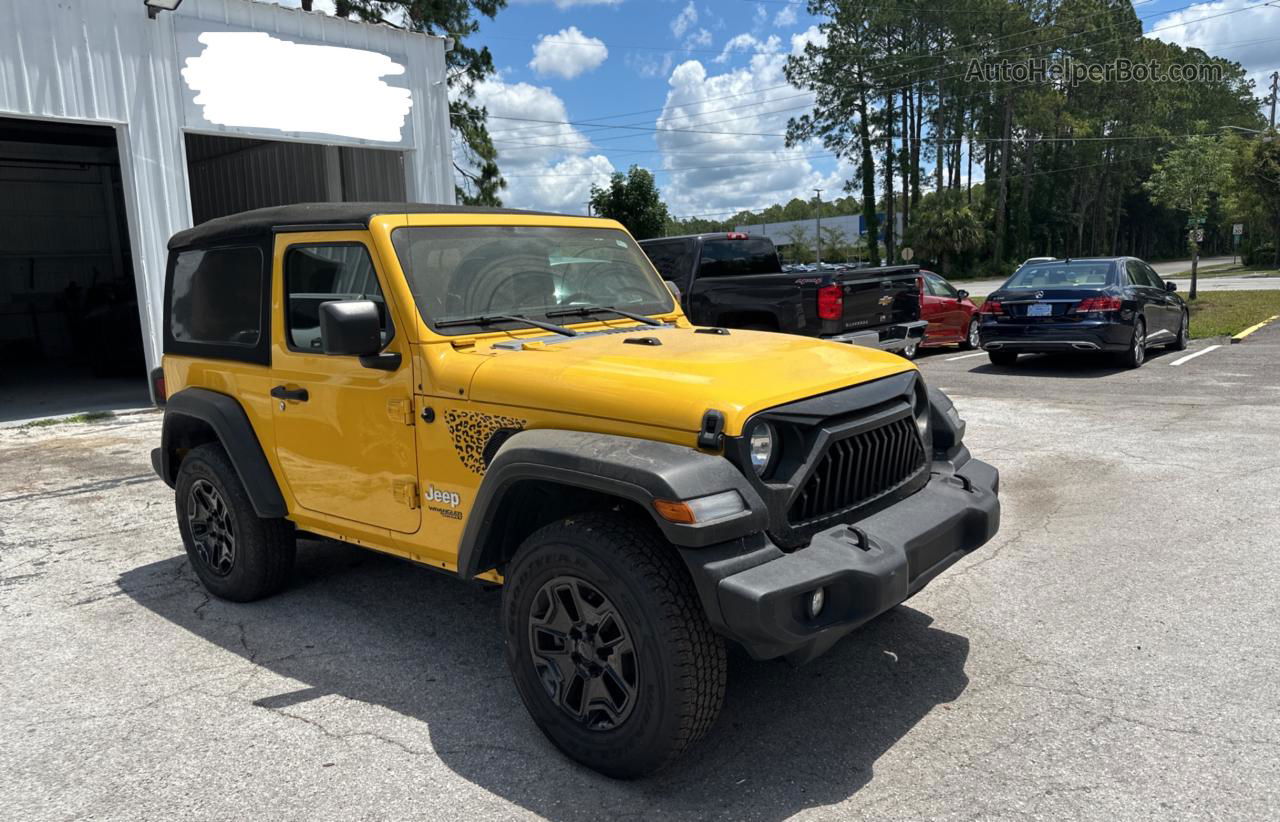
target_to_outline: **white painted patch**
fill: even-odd
[[[206,121],[221,126],[331,135],[381,142],[401,142],[405,119],[412,106],[410,89],[390,85],[381,78],[405,74],[405,67],[382,53],[336,46],[304,44],[279,39],[264,32],[205,31],[196,38],[205,47],[199,55],[187,59],[181,73]]]
[[[1182,357],[1170,363],[1171,366],[1179,366],[1197,357],[1201,356],[1221,347],[1220,345],[1211,345],[1201,350]]]
[[[952,361],[961,360],[973,357],[983,356],[987,353],[983,351],[972,353],[946,358],[946,361]]]

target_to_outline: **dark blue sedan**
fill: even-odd
[[[1020,353],[1083,352],[1109,352],[1127,367],[1136,368],[1144,363],[1148,346],[1168,345],[1181,351],[1189,342],[1189,319],[1186,304],[1175,292],[1174,282],[1164,282],[1146,262],[1130,257],[1107,257],[1030,262],[1022,266],[999,289],[989,295],[980,310],[979,342],[995,365],[1013,365]]]

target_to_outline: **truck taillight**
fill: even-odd
[[[166,404],[167,396],[165,378],[163,368],[157,367],[151,371],[150,378],[153,400],[157,407],[162,407]]]
[[[1002,304],[998,301],[987,300],[983,302],[978,313],[994,315],[999,315],[1003,314]]]
[[[841,319],[843,315],[843,289],[840,285],[830,284],[819,288],[817,298],[817,313],[819,318],[824,320]]]
[[[1083,300],[1072,309],[1072,313],[1085,313],[1090,312],[1113,311],[1121,310],[1122,306],[1122,302],[1120,298],[1112,296],[1094,297]]]

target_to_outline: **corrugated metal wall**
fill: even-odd
[[[149,20],[141,0],[0,0],[0,114],[113,125],[119,138],[127,210],[149,362],[156,363],[167,239],[192,223],[183,137],[183,94],[173,21],[180,16],[306,40],[403,54],[414,100],[410,113],[415,147],[404,155],[407,197],[421,201],[451,203],[453,195],[443,40],[408,33],[386,26],[369,26],[246,0],[186,0],[177,11]]]

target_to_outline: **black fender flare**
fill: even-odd
[[[245,411],[236,399],[228,395],[206,389],[193,387],[181,390],[167,399],[160,448],[153,456],[153,465],[160,476],[171,488],[175,484],[177,471],[174,450],[171,438],[180,417],[194,418],[208,424],[229,457],[259,517],[280,519],[288,514],[287,507],[269,463]]]
[[[701,452],[690,447],[623,436],[554,429],[537,429],[518,432],[504,442],[489,465],[466,523],[459,547],[458,570],[461,577],[469,580],[506,558],[494,553],[502,551],[501,516],[506,495],[519,483],[531,481],[591,490],[638,504],[649,515],[667,540],[680,547],[698,548],[766,530],[768,518],[765,504],[740,471],[724,457]],[[746,506],[742,513],[703,524],[674,524],[659,516],[652,504],[655,499],[686,500],[736,489]]]

